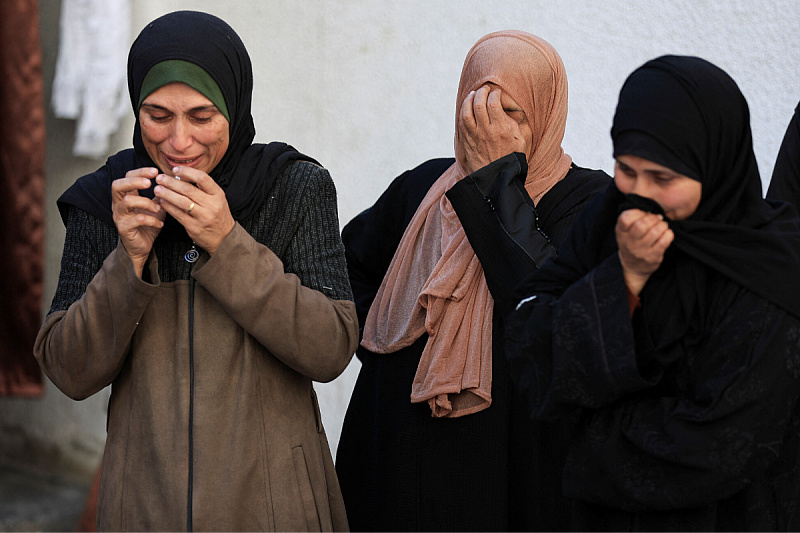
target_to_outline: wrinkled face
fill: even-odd
[[[529,156],[533,148],[533,133],[527,117],[521,106],[505,91],[501,89],[501,104],[506,114],[517,122],[520,128],[521,133],[525,141],[525,155]],[[499,85],[489,82],[485,84],[493,89],[500,89]]]
[[[669,219],[676,220],[683,220],[688,218],[696,211],[702,196],[702,184],[698,181],[676,172],[668,168],[637,156],[629,155],[619,155],[615,167],[614,178],[617,188],[624,194],[635,194],[656,201],[662,208]]]
[[[139,117],[143,143],[149,155],[163,173],[173,176],[172,169],[177,166],[192,167],[208,173],[214,169],[223,157],[229,145],[229,122],[213,103],[199,92],[183,83],[175,82],[159,88],[146,97],[140,108]]]

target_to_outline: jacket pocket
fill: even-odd
[[[307,531],[321,531],[321,526],[310,478],[302,446],[295,446],[292,449],[296,478],[307,526]]]

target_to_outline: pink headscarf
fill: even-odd
[[[411,401],[416,403],[428,401],[434,417],[457,417],[480,411],[491,404],[492,317],[493,303],[481,266],[445,193],[466,174],[458,162],[464,159],[457,132],[455,142],[456,161],[432,186],[407,227],[370,310],[365,324],[362,345],[372,352],[390,354],[410,345],[425,333],[429,335],[412,385]],[[533,134],[533,141],[527,154],[528,170],[525,187],[531,197],[536,200],[567,174],[572,160],[561,147],[567,117],[567,81],[564,66],[557,52],[543,39],[521,31],[502,31],[486,35],[473,46],[465,59],[456,101],[456,121],[462,104],[468,93],[490,82],[511,96],[524,111]]]

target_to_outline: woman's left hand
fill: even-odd
[[[195,243],[213,255],[235,224],[224,192],[210,176],[204,172],[190,167],[175,167],[174,172],[176,177],[160,174],[156,178],[155,194],[161,201],[161,205],[165,211],[181,223]]]

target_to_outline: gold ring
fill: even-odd
[[[187,214],[191,214],[191,213],[195,206],[195,204],[193,201],[187,210]]]

